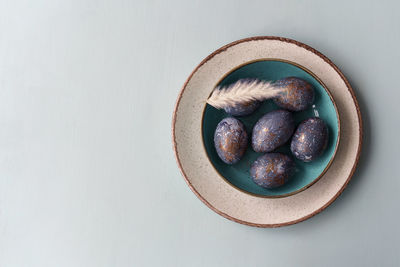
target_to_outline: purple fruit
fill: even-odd
[[[311,84],[299,78],[293,77],[289,77],[276,81],[273,86],[280,88],[285,90],[279,94],[274,100],[277,105],[282,108],[293,111],[301,111],[307,109],[314,101],[314,90]]]
[[[291,150],[293,154],[296,158],[305,162],[309,162],[314,160],[319,157],[323,153],[327,146],[328,142],[328,129],[324,121],[318,117],[314,117],[306,120],[301,123],[296,130],[291,142]]]
[[[246,150],[248,143],[248,136],[244,126],[240,121],[232,117],[224,119],[217,125],[214,136],[214,143],[217,153],[221,160],[228,164],[234,164],[238,162],[243,156]]]
[[[252,138],[252,146],[254,151],[259,152],[270,152],[274,150],[278,147],[284,144],[289,140],[293,133],[295,128],[294,120],[291,112],[284,110],[276,110],[270,112],[266,114],[258,120],[253,129]]]
[[[231,106],[224,108],[225,112],[233,116],[244,116],[248,115],[252,113],[260,106],[260,102],[256,101],[252,101],[247,103],[242,104],[238,104],[234,106]]]
[[[288,156],[284,154],[280,153],[267,153],[262,156],[258,157],[256,161],[252,165],[250,171],[251,176],[253,181],[258,185],[265,188],[270,189],[279,187],[287,183],[292,175],[293,174],[295,165],[293,160]]]

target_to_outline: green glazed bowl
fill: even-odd
[[[273,59],[274,60],[265,59],[245,64],[236,68],[225,76],[217,85],[224,86],[233,83],[242,78],[256,78],[261,80],[274,81],[290,76],[294,76],[302,79],[312,84],[315,90],[315,100],[313,106],[304,111],[293,113],[295,119],[296,125],[307,118],[316,116],[321,118],[326,122],[329,132],[329,139],[327,148],[319,158],[312,162],[303,162],[296,159],[291,155],[290,148],[290,141],[286,144],[276,150],[291,156],[295,160],[296,168],[295,173],[289,182],[281,187],[273,189],[265,189],[255,184],[250,177],[250,170],[251,164],[263,153],[257,153],[252,149],[250,140],[244,157],[236,164],[232,165],[225,164],[218,156],[215,149],[213,140],[216,127],[219,122],[224,118],[230,116],[222,110],[219,110],[207,104],[203,113],[202,124],[202,133],[204,146],[209,159],[214,167],[224,180],[242,192],[262,197],[277,198],[292,195],[302,191],[309,187],[321,178],[333,161],[339,143],[340,131],[340,121],[336,106],[330,93],[324,84],[312,73],[303,67],[291,62]],[[247,116],[237,117],[245,126],[248,133],[249,139],[251,138],[251,132],[258,119],[268,112],[279,108],[271,99],[263,102],[259,109]]]

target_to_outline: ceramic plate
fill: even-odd
[[[294,194],[306,189],[318,180],[325,172],[329,167],[334,157],[339,141],[339,133],[340,129],[339,116],[333,99],[329,91],[315,75],[305,68],[290,62],[264,59],[240,66],[226,75],[218,85],[225,86],[233,83],[240,79],[247,78],[256,78],[260,80],[275,81],[287,77],[297,77],[307,81],[313,86],[315,94],[313,106],[304,111],[292,113],[297,126],[302,121],[308,118],[316,116],[321,118],[326,122],[329,132],[329,139],[327,148],[323,154],[317,159],[311,162],[303,162],[293,157],[295,162],[295,172],[288,183],[278,188],[272,189],[266,189],[259,186],[252,181],[249,171],[251,164],[264,153],[256,153],[249,144],[244,156],[237,164],[229,165],[223,162],[217,155],[214,145],[214,133],[217,125],[223,118],[231,116],[221,110],[216,109],[210,105],[206,105],[203,115],[202,127],[203,141],[207,154],[211,162],[221,177],[238,189],[251,194],[264,197],[283,197]],[[280,109],[271,99],[263,102],[260,108],[255,112],[247,116],[237,117],[245,126],[249,136],[251,136],[251,131],[258,119],[268,112],[274,110]],[[289,141],[285,145],[277,149],[277,151],[291,156]]]
[[[277,227],[296,223],[311,217],[321,211],[334,201],[344,189],[353,174],[360,154],[362,137],[361,117],[356,99],[350,85],[337,67],[326,57],[312,48],[296,41],[284,38],[274,37],[255,37],[237,41],[222,47],[210,55],[197,66],[185,83],[179,95],[174,112],[172,125],[173,145],[178,165],[186,181],[191,189],[206,205],[219,214],[238,223],[261,227]],[[335,103],[340,121],[340,139],[336,151],[336,155],[333,161],[329,162],[334,153],[329,156],[327,162],[330,167],[316,183],[301,192],[280,198],[269,198],[259,192],[250,192],[250,188],[240,188],[220,174],[221,170],[216,167],[207,148],[206,135],[203,131],[203,111],[205,117],[207,112],[205,101],[215,86],[240,66],[248,66],[255,62],[264,62],[268,61],[288,63],[296,66],[317,78],[321,86],[328,88]],[[310,177],[311,183],[316,179]],[[331,148],[336,146],[331,144]]]

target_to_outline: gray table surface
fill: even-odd
[[[45,0],[29,1],[1,0],[0,8],[0,267],[36,266],[82,267],[123,266],[400,266],[399,189],[400,110],[399,69],[400,18],[398,1],[163,1]],[[362,110],[365,138],[362,157],[356,174],[340,198],[324,212],[305,222],[293,226],[276,229],[261,229],[240,225],[225,219],[208,209],[189,189],[179,173],[172,151],[170,127],[175,100],[184,81],[196,65],[212,51],[231,41],[256,35],[274,35],[292,38],[310,45],[331,58],[342,70],[354,87]]]

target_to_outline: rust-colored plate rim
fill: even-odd
[[[220,178],[230,186],[246,194],[257,197],[264,198],[282,198],[291,196],[301,192],[309,188],[321,179],[328,170],[332,164],[334,160],[339,146],[340,140],[340,117],[336,103],[329,89],[323,82],[319,77],[310,70],[299,64],[292,61],[276,58],[261,58],[252,60],[239,65],[233,68],[223,75],[214,86],[214,88],[231,73],[240,68],[249,64],[262,61],[277,61],[291,64],[301,69],[306,72],[319,82],[322,86],[328,95],[334,107],[336,113],[337,119],[337,128],[338,130],[334,152],[329,161],[327,165],[317,178],[301,188],[289,193],[278,195],[263,195],[249,192],[238,187],[233,184],[226,179],[216,168],[212,162],[206,150],[204,142],[202,142],[204,151],[210,164]],[[205,102],[203,110],[201,121],[203,122],[204,116],[207,105]],[[201,132],[202,138],[204,141],[203,129],[203,123],[202,123],[201,128]]]
[[[363,126],[360,108],[353,90],[350,84],[344,75],[332,61],[320,52],[305,44],[292,39],[282,37],[270,36],[257,36],[255,37],[245,38],[230,43],[218,49],[205,58],[191,73],[185,82],[179,94],[175,104],[172,120],[172,141],[175,158],[181,173],[192,192],[208,207],[218,214],[232,221],[242,224],[255,227],[266,228],[273,228],[291,225],[301,222],[310,218],[323,211],[324,210],[337,199],[347,186],[355,171],[360,158],[363,139]],[[345,83],[355,105],[357,111],[359,126],[359,143],[357,149],[356,158],[352,167],[349,175],[345,182],[338,192],[324,205],[320,208],[309,214],[298,219],[287,222],[275,224],[260,224],[244,221],[233,217],[213,207],[207,200],[202,197],[189,181],[184,171],[177,152],[177,146],[175,133],[175,129],[177,110],[184,91],[188,83],[199,68],[216,55],[235,45],[242,43],[254,41],[258,41],[259,40],[274,40],[294,44],[315,54],[321,58],[334,69]]]

